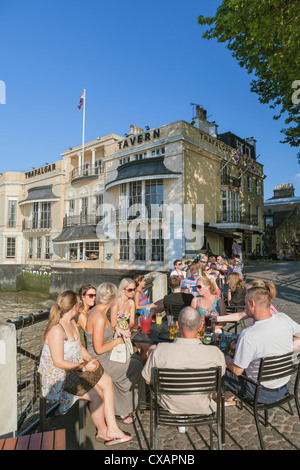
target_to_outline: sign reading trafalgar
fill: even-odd
[[[35,176],[44,174],[52,171],[55,170],[56,166],[54,162],[53,164],[47,165],[43,167],[41,167],[25,173],[26,179]]]
[[[143,134],[133,135],[131,136],[127,139],[123,140],[120,142],[118,142],[119,150],[124,149],[129,147],[129,143],[132,146],[136,144],[140,144],[144,142],[150,141],[151,139],[155,139],[160,137],[160,129],[157,129],[152,132],[153,133],[147,132]]]

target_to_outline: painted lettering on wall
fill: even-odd
[[[137,144],[141,144],[145,142],[151,141],[152,139],[156,139],[160,137],[160,129],[157,129],[152,132],[146,132],[142,134],[134,135],[120,142],[118,142],[119,150],[124,149],[129,147],[130,146],[128,145],[133,146]]]
[[[56,168],[56,166],[54,162],[53,164],[47,165],[43,167],[41,167],[25,173],[26,179],[29,178],[39,175],[41,175],[55,170]]]

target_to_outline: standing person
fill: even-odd
[[[124,334],[128,339],[131,335],[131,330],[133,329],[135,320],[135,303],[133,298],[135,291],[135,282],[129,278],[125,278],[121,280],[118,291],[118,295],[116,303],[111,307],[110,315],[111,325],[115,332]]]
[[[169,283],[169,287],[173,292],[173,293],[165,296],[163,300],[165,310],[167,315],[173,315],[175,320],[177,321],[180,310],[186,306],[190,306],[194,298],[193,294],[189,293],[182,292],[181,287],[181,280],[178,275],[170,276]]]
[[[184,280],[186,276],[186,272],[184,270],[183,272],[183,267],[182,260],[175,260],[174,263],[174,269],[171,273],[170,276],[175,275],[179,276],[182,281]]]
[[[138,391],[136,387],[140,381],[143,364],[139,356],[135,354],[131,356],[127,353],[127,358],[125,363],[114,362],[110,360],[110,355],[113,348],[123,342],[122,335],[124,333],[120,327],[119,331],[121,336],[115,339],[113,329],[107,315],[109,311],[117,301],[118,295],[118,289],[114,284],[106,282],[100,285],[97,289],[96,296],[96,304],[88,316],[85,334],[87,342],[87,349],[89,353],[95,355],[104,369],[112,378],[115,400],[115,411],[119,418],[125,424],[132,424],[135,419],[132,414],[138,403]]]
[[[191,306],[195,308],[199,311],[200,315],[206,317],[213,316],[226,315],[226,307],[224,302],[222,298],[217,295],[217,287],[215,282],[214,282],[206,276],[204,276],[197,279],[196,287],[199,293],[199,297],[194,297]]]
[[[272,356],[277,356],[289,353],[293,350],[293,337],[300,339],[300,325],[295,322],[285,314],[280,312],[272,314],[270,310],[271,298],[269,293],[265,288],[257,287],[252,287],[247,292],[245,300],[247,315],[255,321],[254,325],[247,328],[242,331],[239,337],[236,348],[234,358],[226,356],[226,361],[227,369],[224,381],[225,385],[229,388],[232,393],[239,393],[246,397],[254,398],[255,387],[241,378],[244,375],[256,382],[261,358]],[[289,377],[284,377],[280,379],[265,382],[259,392],[258,402],[263,403],[271,403],[280,399],[288,392],[288,385]]]
[[[242,271],[239,266],[237,266],[236,261],[233,259],[229,259],[228,264],[228,270],[229,274],[233,273],[234,272],[238,273],[241,277],[242,279],[243,277]]]
[[[95,287],[90,284],[85,284],[80,288],[78,293],[80,297],[80,304],[78,316],[76,317],[76,321],[80,335],[81,344],[86,348],[86,341],[84,333],[86,326],[87,319],[90,309],[95,306],[96,291]]]
[[[157,306],[155,303],[151,303],[148,298],[144,291],[145,286],[146,282],[144,275],[137,275],[134,277],[134,281],[136,286],[134,298],[135,303],[135,307],[138,314],[141,315],[143,314],[145,308],[154,308]]]
[[[51,308],[48,324],[44,336],[44,344],[41,355],[39,370],[41,377],[42,395],[51,401],[60,402],[60,411],[65,414],[71,406],[79,399],[87,400],[90,404],[90,413],[97,430],[96,441],[110,445],[129,441],[131,438],[118,428],[114,413],[114,398],[111,378],[103,369],[99,362],[93,358],[81,344],[78,330],[74,318],[78,313],[80,298],[72,291],[65,291],[58,296],[57,303]],[[81,365],[86,360],[86,370],[91,372],[95,371],[100,367],[102,371],[102,375],[97,385],[80,398],[63,391],[63,385],[66,375],[66,371],[71,370]]]

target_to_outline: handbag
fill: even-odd
[[[110,361],[122,363],[126,363],[127,359],[127,351],[131,356],[133,353],[133,349],[132,344],[130,338],[125,338],[123,335],[123,343],[116,346],[112,349],[110,356]],[[118,335],[116,333],[113,339],[117,339]]]
[[[66,376],[62,386],[62,388],[64,391],[73,395],[81,397],[94,387],[98,383],[102,376],[104,372],[104,370],[100,363],[98,369],[92,372],[84,370],[86,363],[86,361],[79,366],[73,369],[66,372]]]

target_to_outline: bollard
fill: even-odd
[[[7,437],[14,435],[17,430],[17,359],[16,336],[16,330],[14,325],[0,322],[0,405],[0,436]]]

